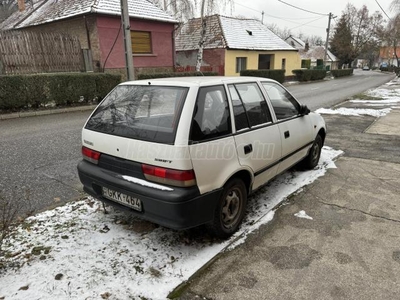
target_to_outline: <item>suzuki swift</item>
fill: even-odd
[[[270,79],[250,77],[181,77],[127,82],[119,85],[101,102],[88,119],[82,131],[82,149],[83,159],[78,165],[78,172],[85,191],[92,196],[108,204],[127,209],[136,216],[173,229],[185,229],[204,224],[218,237],[225,238],[234,233],[240,225],[245,213],[248,196],[280,173],[297,164],[309,169],[315,168],[319,160],[326,133],[325,123],[322,117],[301,104],[279,83]]]

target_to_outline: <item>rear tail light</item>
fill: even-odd
[[[196,185],[196,180],[195,175],[193,170],[178,170],[170,169],[159,167],[143,164],[142,169],[145,178],[151,181],[179,187],[188,187]]]
[[[98,152],[88,148],[84,146],[82,146],[82,154],[84,159],[92,163],[97,164],[100,157],[101,153]]]

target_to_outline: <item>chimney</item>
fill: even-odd
[[[309,43],[308,40],[305,44],[305,51],[308,51],[310,47],[309,48]]]
[[[25,9],[25,0],[18,0],[18,7],[20,12],[24,11]]]

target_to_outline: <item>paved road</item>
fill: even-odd
[[[76,165],[81,158],[80,149],[80,131],[90,112],[77,112],[71,113],[25,118],[0,121],[0,188],[6,195],[17,199],[24,198],[25,192],[30,192],[30,201],[23,201],[24,212],[31,210],[40,210],[62,201],[66,201],[80,196],[81,190],[76,171]],[[12,195],[13,191],[17,195]]]
[[[326,81],[313,83],[300,84],[288,86],[288,90],[298,99],[305,104],[312,110],[315,110],[322,107],[330,107],[343,101],[352,96],[363,92],[367,90],[381,85],[387,82],[395,76],[392,74],[384,73],[373,71],[364,71],[355,69],[353,76]]]
[[[82,195],[81,186],[76,171],[76,165],[81,158],[80,149],[80,131],[90,112],[76,112],[63,114],[0,121],[0,190],[13,199],[23,198],[25,192],[30,191],[30,201],[22,201],[25,211],[33,210],[38,211],[58,203],[77,198]],[[363,72],[357,72],[354,76],[341,79],[309,84],[294,85],[289,88],[298,98],[312,109],[329,106],[340,102],[345,98],[386,82],[393,76],[376,72]]]

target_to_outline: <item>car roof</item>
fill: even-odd
[[[258,77],[238,76],[237,77],[231,76],[232,77],[224,76],[194,76],[192,77],[173,77],[165,78],[151,79],[131,81],[121,83],[121,85],[155,85],[178,86],[201,86],[222,84],[227,83],[250,82],[259,81],[257,80],[276,82],[271,79]]]

